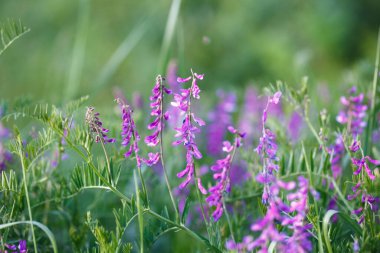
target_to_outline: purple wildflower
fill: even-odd
[[[180,83],[184,83],[192,80],[191,88],[185,89],[181,89],[179,95],[178,93],[174,94],[174,99],[175,101],[171,103],[174,107],[180,108],[182,114],[186,114],[181,127],[174,128],[177,132],[175,137],[180,138],[173,143],[174,146],[178,145],[182,143],[186,148],[186,168],[176,175],[180,178],[186,177],[185,181],[182,182],[179,187],[182,189],[186,187],[189,183],[193,177],[194,173],[194,159],[201,159],[202,155],[199,150],[195,142],[195,133],[199,132],[199,128],[194,125],[196,124],[200,127],[205,125],[204,121],[196,117],[191,111],[191,104],[192,98],[199,99],[200,88],[197,84],[197,80],[202,80],[203,76],[196,73],[192,72],[192,76],[185,78],[179,78],[176,80]]]
[[[152,95],[150,98],[151,102],[150,106],[152,109],[151,115],[156,117],[154,121],[148,125],[148,129],[151,130],[155,129],[153,134],[145,138],[145,143],[149,146],[156,146],[160,141],[160,134],[163,129],[164,125],[163,120],[168,120],[169,116],[168,112],[163,113],[163,99],[164,93],[171,94],[171,91],[165,87],[163,83],[163,79],[159,74],[156,79],[156,83],[152,91]]]
[[[25,240],[20,240],[18,245],[16,244],[4,244],[5,248],[12,251],[10,252],[19,253],[27,253],[27,245]],[[6,253],[9,251],[5,250],[4,253]],[[2,249],[1,251],[0,249],[0,253],[3,253]]]
[[[292,217],[287,217],[286,215],[282,221],[282,225],[287,225],[293,232],[291,236],[286,239],[286,248],[285,252],[310,252],[312,249],[312,245],[310,239],[309,241],[310,234],[307,230],[312,228],[311,224],[305,224],[308,209],[307,202],[309,187],[308,180],[301,176],[298,179],[298,189],[296,192],[288,194],[287,198],[290,202],[290,212],[295,212],[296,214]]]
[[[223,201],[222,199],[225,192],[229,193],[231,188],[231,181],[230,177],[232,160],[233,160],[236,150],[241,144],[241,138],[243,138],[245,134],[240,133],[240,132],[232,127],[229,127],[228,130],[235,135],[235,140],[233,145],[228,141],[223,141],[223,151],[227,153],[227,155],[224,159],[217,160],[215,164],[211,166],[211,170],[215,172],[213,178],[217,181],[216,185],[209,188],[210,195],[206,199],[206,200],[210,206],[215,206],[216,208],[212,215],[215,221],[219,220],[223,213]]]
[[[241,243],[237,243],[232,240],[228,240],[226,243],[226,248],[229,250],[233,250],[239,252],[237,253],[241,253],[245,252],[250,248],[254,238],[251,236],[245,236],[244,235],[243,240]]]
[[[341,162],[345,153],[345,148],[343,140],[343,138],[340,134],[336,137],[335,144],[327,151],[331,154],[333,154],[333,156],[331,164],[331,168],[334,180],[335,179],[336,179],[341,175],[342,171]]]
[[[366,174],[372,182],[376,178],[369,166],[370,163],[377,166],[380,165],[380,160],[375,160],[368,156],[363,156],[363,154],[361,158],[352,157],[351,161],[355,168],[353,173],[354,177],[358,178],[356,185],[352,187],[353,194],[347,195],[347,198],[350,202],[356,199],[361,195],[360,201],[361,205],[357,209],[352,212],[359,217],[359,224],[365,221],[365,214],[364,210],[369,207],[372,212],[377,212],[380,201],[379,197],[372,196],[371,194],[367,193],[367,190],[363,186],[362,181]],[[360,143],[356,141],[353,141],[349,148],[351,152],[356,153],[360,148]]]
[[[97,142],[101,141],[107,143],[113,143],[116,141],[114,138],[110,138],[106,135],[109,131],[109,130],[103,127],[103,124],[99,118],[99,113],[94,111],[94,107],[88,107],[87,109],[85,118],[88,125],[92,134],[95,136],[95,141]]]
[[[260,231],[260,236],[246,246],[249,251],[257,248],[261,250],[257,252],[267,252],[269,245],[272,241],[277,242],[276,247],[282,252],[310,252],[312,248],[312,245],[309,239],[310,234],[307,230],[311,228],[310,224],[306,224],[306,217],[308,209],[307,204],[307,200],[309,188],[308,180],[301,176],[298,179],[298,189],[295,191],[287,194],[287,198],[290,204],[286,205],[279,196],[281,189],[288,191],[294,190],[297,185],[293,182],[285,182],[278,180],[274,181],[271,186],[272,198],[269,203],[266,215],[251,225],[251,231]],[[288,236],[285,230],[280,232],[275,225],[279,223],[290,230],[292,235]],[[290,213],[294,214],[293,216],[289,215]]]
[[[347,129],[348,133],[352,133],[354,138],[362,133],[366,123],[364,119],[366,115],[367,105],[363,104],[364,96],[363,92],[356,96],[353,95],[356,93],[356,88],[355,86],[350,89],[349,93],[352,95],[347,98],[343,96],[339,99],[344,107],[343,111],[340,111],[336,119],[340,124],[347,125]]]
[[[273,180],[273,171],[278,171],[278,165],[276,164],[278,160],[276,153],[277,153],[277,149],[276,138],[275,134],[268,129],[265,128],[265,124],[267,119],[268,108],[270,104],[277,104],[279,101],[281,96],[281,92],[276,92],[273,96],[269,97],[267,104],[263,112],[262,119],[262,137],[260,137],[259,144],[255,150],[259,154],[261,161],[263,164],[263,171],[257,175],[256,180],[260,183],[264,185],[262,200],[263,204],[268,204],[268,201],[270,201],[271,195],[270,188],[270,184]]]
[[[207,142],[207,146],[208,154],[216,156],[220,154],[220,146],[222,145],[226,132],[227,127],[231,124],[231,113],[236,110],[236,97],[234,93],[226,93],[218,89],[217,94],[219,98],[219,101],[216,107],[209,115],[210,124],[208,126],[207,137],[208,135]]]
[[[130,157],[133,152],[135,155],[137,166],[140,169],[143,162],[150,166],[158,162],[159,157],[158,153],[154,154],[150,153],[148,155],[149,158],[147,159],[140,157],[138,153],[139,151],[138,142],[140,139],[135,123],[132,117],[132,110],[129,105],[123,103],[120,99],[116,99],[116,102],[120,105],[122,112],[122,130],[121,134],[122,138],[122,145],[126,147],[129,146],[128,151],[123,155],[127,158]]]

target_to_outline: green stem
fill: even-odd
[[[113,181],[111,170],[109,158],[106,150],[105,147],[103,138],[101,138],[101,144],[106,160],[107,168],[109,179],[109,183],[113,186],[115,185]]]
[[[318,219],[316,224],[315,224],[317,229],[318,243],[319,252],[322,253],[324,252],[322,240],[322,237],[319,219],[319,209],[317,200],[313,197],[313,200],[315,208],[316,215]],[[313,180],[311,174],[311,169],[308,161],[306,151],[303,142],[302,143],[302,148],[304,156],[306,166],[310,184],[312,188],[314,188],[313,184]]]
[[[185,226],[181,224],[178,224],[158,214],[152,210],[150,209],[145,209],[146,213],[147,212],[154,217],[173,226],[178,228],[182,230],[191,236],[195,239],[205,244],[206,246],[211,247],[216,251],[219,252],[221,251],[217,249],[211,245],[209,241],[202,237]]]
[[[92,168],[95,173],[104,184],[109,187],[112,192],[113,192],[118,196],[123,199],[129,204],[131,204],[131,200],[125,195],[118,190],[114,186],[109,183],[107,179],[103,177],[96,167],[92,162],[90,158],[85,155],[80,149],[73,144],[71,140],[64,135],[63,132],[58,129],[54,128],[53,128],[60,136],[64,138],[66,142],[78,155],[82,157],[83,160],[87,162],[90,167]]]
[[[206,229],[208,234],[209,240],[211,237],[209,230],[209,224],[206,217],[202,201],[200,193],[200,189],[197,186],[198,177],[196,176],[195,167],[194,170],[194,178],[193,176],[194,181],[194,185],[196,190],[197,198],[198,201],[201,209],[202,216],[206,226]]]
[[[324,144],[320,137],[311,123],[308,116],[306,114],[304,118],[308,126],[311,131],[316,138],[319,144],[319,145],[324,146]]]
[[[37,245],[34,231],[32,214],[31,209],[27,183],[26,170],[24,155],[22,151],[22,141],[20,135],[17,136],[18,146],[18,153],[20,158],[22,169],[23,177],[23,181],[25,193],[27,204],[29,217],[30,221],[30,225],[32,233],[33,242],[34,246],[34,251],[37,253],[38,251],[37,249]]]
[[[227,220],[231,236],[234,243],[236,243],[236,241],[234,235],[231,221],[229,215],[228,211],[226,207],[224,196],[222,196],[222,201],[223,207]]]
[[[138,167],[138,171],[142,186],[143,190],[146,203],[147,207],[149,207],[149,201],[148,194],[146,188],[145,182],[142,175],[141,168],[142,167]]]
[[[135,170],[133,174],[134,175],[134,179],[136,196],[137,200],[138,218],[139,223],[140,239],[140,253],[143,253],[144,251],[144,236],[143,231],[144,227],[143,220],[143,212],[141,208],[140,197],[139,192],[137,178]]]
[[[160,88],[161,96],[162,98],[160,102],[160,108],[161,112],[160,119],[161,128],[162,128],[160,132],[160,141],[159,139],[160,145],[160,158],[164,174],[165,181],[167,186],[170,197],[175,213],[176,221],[179,222],[179,213],[176,202],[175,201],[172,192],[170,184],[168,177],[168,173],[167,173],[164,161],[164,157],[163,140],[163,128],[164,124],[163,119],[163,98],[164,94],[162,82],[163,81],[161,76],[159,76]]]
[[[370,113],[368,121],[368,130],[365,141],[365,152],[366,154],[370,152],[371,148],[372,142],[369,141],[371,137],[374,124],[376,116],[375,113],[376,100],[377,86],[377,80],[379,72],[379,68],[380,48],[380,30],[379,28],[378,36],[375,65],[373,80],[372,87],[371,104]]]

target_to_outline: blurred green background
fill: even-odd
[[[31,31],[13,44],[0,58],[0,98],[11,98],[28,94],[33,98],[58,103],[89,93],[97,104],[110,104],[113,98],[112,87],[120,86],[129,98],[136,89],[147,97],[157,74],[165,72],[167,62],[171,59],[177,59],[181,75],[187,75],[191,67],[198,72],[207,74],[203,89],[207,92],[212,92],[219,87],[243,87],[252,82],[261,87],[277,80],[283,80],[291,84],[297,84],[305,74],[310,77],[312,88],[323,82],[332,94],[341,92],[343,88],[353,84],[366,85],[372,79],[378,29],[380,24],[380,1],[372,0],[359,1],[355,0],[337,1],[325,0],[311,1],[291,0],[287,1],[263,0],[244,0],[236,1],[226,0],[156,1],[142,0],[138,1],[62,0],[37,1],[19,0],[0,0],[0,23],[10,19],[21,20]],[[176,25],[171,37],[166,26],[171,6],[180,4],[178,18],[169,18]],[[169,41],[166,52],[163,42],[167,31]]]

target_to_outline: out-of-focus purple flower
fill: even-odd
[[[339,99],[344,108],[339,113],[336,119],[340,124],[347,125],[347,131],[352,134],[354,138],[362,133],[364,128],[366,125],[365,119],[367,109],[367,105],[363,104],[364,94],[362,93],[356,96],[355,97],[356,90],[355,86],[351,88],[349,93],[352,95],[347,98],[343,96]]]
[[[142,96],[140,92],[134,92],[132,96],[132,103],[135,109],[136,108],[138,110],[142,110],[144,106],[144,102]]]
[[[338,210],[337,197],[335,194],[330,200],[328,204],[328,210]],[[338,217],[336,213],[335,215],[333,215],[331,219],[333,223],[338,221]]]
[[[6,169],[8,162],[9,164],[12,160],[12,154],[4,148],[3,144],[0,141],[0,173]]]
[[[163,112],[163,103],[164,93],[171,94],[171,91],[165,87],[163,83],[163,79],[159,74],[156,79],[156,83],[152,91],[152,95],[150,98],[151,102],[150,106],[152,109],[151,116],[155,116],[154,121],[148,125],[148,130],[155,130],[152,135],[145,137],[145,143],[149,146],[156,146],[160,141],[160,134],[164,127],[164,120],[168,120],[169,116],[168,112]]]
[[[2,123],[0,121],[0,140],[3,139],[5,139],[10,138],[11,134],[8,128],[4,127]]]
[[[213,178],[217,181],[216,185],[209,188],[210,195],[206,199],[206,200],[210,206],[214,206],[216,208],[212,215],[215,221],[219,220],[223,213],[223,202],[222,198],[224,193],[229,193],[231,189],[231,182],[230,178],[232,161],[235,154],[236,150],[241,144],[241,138],[243,138],[245,134],[240,133],[240,132],[232,127],[229,127],[228,130],[235,135],[234,145],[227,141],[223,141],[223,151],[228,153],[226,157],[217,161],[211,168],[214,173]]]
[[[99,113],[95,111],[94,107],[88,107],[86,113],[85,118],[91,132],[95,137],[95,141],[97,142],[101,141],[105,143],[114,143],[116,140],[113,138],[109,138],[107,135],[109,131],[109,130],[103,127],[103,124],[99,118]]]
[[[9,244],[5,243],[4,245],[6,249],[10,250],[12,250],[9,252],[16,253],[27,253],[27,245],[25,240],[20,240],[18,244]],[[5,250],[4,253],[6,253],[9,251]],[[0,249],[0,253],[3,253],[3,250],[2,252]]]
[[[356,253],[360,251],[360,249],[359,242],[357,238],[355,238],[354,241],[353,245],[353,249],[354,253]]]
[[[245,92],[244,104],[242,108],[238,126],[239,129],[247,134],[245,139],[245,143],[251,144],[256,136],[255,128],[259,127],[259,123],[258,119],[260,118],[260,112],[262,112],[266,105],[258,97],[257,90],[252,86],[248,86]]]
[[[216,156],[221,154],[220,149],[226,133],[227,126],[231,125],[231,115],[236,109],[236,96],[233,92],[227,93],[223,92],[222,90],[218,90],[217,93],[219,100],[217,105],[213,111],[209,115],[210,124],[208,125],[207,132],[207,148],[208,154]]]
[[[3,140],[10,138],[11,134],[9,130],[3,126],[1,122],[0,123],[0,173],[6,169],[7,163],[10,163],[12,160],[12,154],[8,151],[7,151],[3,145]],[[3,113],[3,109],[1,105],[0,107],[0,118],[1,118]]]
[[[344,156],[345,152],[345,148],[343,140],[343,137],[340,135],[339,134],[336,138],[335,143],[332,147],[328,149],[328,151],[333,157],[331,164],[331,167],[333,178],[336,179],[341,175],[342,171],[341,162]]]
[[[227,250],[233,250],[238,252],[239,253],[247,252],[248,248],[252,248],[249,246],[251,245],[253,241],[253,237],[251,236],[244,236],[243,239],[243,241],[239,243],[234,242],[233,240],[229,240],[226,242],[226,246]]]
[[[18,250],[19,248],[20,253],[27,253],[27,245],[25,240],[21,240],[19,243]]]
[[[159,155],[150,153],[148,155],[149,159],[141,158],[138,153],[139,151],[138,142],[140,139],[135,123],[132,116],[132,110],[129,105],[125,104],[120,100],[116,98],[116,102],[120,105],[122,112],[122,130],[121,134],[122,138],[122,145],[126,147],[129,146],[128,151],[123,155],[127,158],[130,157],[133,152],[135,155],[137,166],[140,170],[141,168],[142,162],[145,162],[149,166],[150,166],[158,162]]]
[[[178,82],[177,81],[178,76],[177,75],[178,68],[176,60],[171,60],[168,65],[166,73],[167,82],[171,90],[175,91],[173,92],[178,92],[178,90],[180,87]]]
[[[257,175],[256,180],[260,183],[264,185],[262,200],[263,204],[267,204],[271,197],[270,186],[272,180],[273,182],[273,171],[278,171],[278,165],[276,164],[278,160],[277,155],[277,149],[276,138],[275,134],[268,129],[265,128],[265,124],[267,120],[267,115],[268,109],[270,104],[278,104],[281,96],[281,92],[276,92],[274,95],[269,97],[266,107],[264,109],[262,117],[262,137],[260,137],[259,145],[257,146],[255,150],[258,154],[263,165],[263,169],[261,173]]]
[[[189,183],[193,177],[194,173],[194,159],[201,159],[202,155],[197,146],[195,140],[195,134],[201,130],[195,125],[202,126],[206,123],[201,119],[196,117],[191,111],[191,102],[193,98],[198,99],[201,97],[199,96],[200,90],[197,81],[203,79],[203,75],[200,75],[192,71],[192,75],[186,78],[182,78],[178,77],[177,81],[180,83],[184,83],[192,80],[191,88],[185,89],[181,89],[179,95],[178,93],[174,94],[174,102],[170,103],[175,107],[180,109],[182,114],[186,114],[181,127],[175,128],[176,132],[175,138],[180,138],[172,143],[175,146],[183,143],[186,149],[186,168],[176,175],[180,178],[186,177],[185,181],[182,182],[179,187],[182,189],[186,187]]]
[[[303,127],[303,120],[301,116],[297,112],[293,112],[290,118],[288,125],[288,131],[290,138],[293,142],[295,142],[299,139],[302,127]]]

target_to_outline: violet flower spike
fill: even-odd
[[[309,187],[308,180],[301,176],[298,179],[298,188],[297,190],[295,182],[285,182],[278,180],[274,181],[270,190],[273,194],[272,199],[268,206],[266,215],[261,219],[257,220],[251,227],[251,231],[260,231],[260,236],[246,245],[246,248],[250,251],[256,248],[262,250],[258,252],[267,252],[270,243],[274,241],[278,244],[275,245],[279,252],[287,252],[291,253],[298,252],[310,252],[312,248],[312,244],[309,239],[310,235],[308,231],[312,226],[306,223],[307,218],[306,217],[308,211],[307,202]],[[279,196],[281,189],[286,191],[295,190],[287,194],[287,197],[291,204],[286,205]],[[276,224],[280,224],[284,227],[287,227],[292,233],[290,236],[285,233],[285,229],[280,232],[277,228]]]
[[[362,133],[366,124],[365,118],[367,109],[368,109],[367,105],[363,104],[364,94],[362,93],[356,96],[353,95],[356,93],[356,87],[354,86],[349,91],[351,95],[348,98],[343,96],[339,99],[344,108],[341,110],[336,118],[337,122],[344,125],[347,125],[347,131],[352,134],[354,138]]]
[[[270,104],[277,104],[279,101],[282,93],[278,91],[272,96],[268,98],[267,104],[263,112],[262,119],[262,137],[260,137],[259,144],[255,150],[258,154],[263,165],[263,171],[257,175],[256,180],[260,183],[264,185],[262,200],[263,204],[268,204],[271,198],[272,193],[270,191],[270,184],[274,179],[273,172],[278,170],[277,160],[278,161],[277,155],[277,150],[276,137],[274,133],[270,131],[270,129],[265,128],[265,124],[267,120],[267,112]]]
[[[209,206],[213,206],[216,208],[212,215],[215,222],[219,220],[223,213],[223,193],[229,193],[231,189],[231,182],[230,178],[231,168],[232,162],[237,148],[241,146],[241,140],[245,135],[232,127],[228,127],[228,130],[235,135],[235,140],[233,145],[228,141],[223,141],[223,151],[227,153],[227,156],[224,158],[216,161],[216,163],[210,168],[214,173],[213,178],[217,181],[216,185],[209,188],[210,195],[206,198],[206,202],[208,202]]]
[[[145,137],[145,143],[149,146],[157,146],[160,141],[160,134],[164,127],[163,119],[168,120],[169,116],[168,112],[163,113],[163,101],[164,93],[171,94],[171,90],[165,87],[163,83],[164,78],[158,75],[156,79],[156,83],[152,91],[152,95],[150,98],[151,102],[150,107],[152,108],[151,115],[156,116],[153,122],[148,125],[148,130],[155,130],[152,135]]]
[[[358,223],[360,224],[365,221],[365,214],[366,214],[365,210],[369,207],[372,212],[376,213],[378,210],[380,199],[379,197],[372,196],[371,194],[367,193],[367,189],[365,189],[360,178],[364,177],[364,174],[368,176],[370,180],[375,180],[376,177],[371,170],[368,163],[375,165],[380,165],[380,161],[371,158],[370,156],[363,156],[360,158],[351,157],[351,161],[355,168],[356,167],[353,173],[354,177],[358,177],[358,180],[355,186],[352,187],[353,194],[347,195],[347,200],[351,201],[361,199],[360,206],[351,213],[359,217]],[[349,148],[351,152],[356,153],[360,148],[360,142],[354,141]]]
[[[109,130],[103,127],[103,123],[101,121],[99,117],[99,113],[95,111],[94,107],[89,106],[87,109],[85,117],[86,123],[88,124],[90,131],[94,136],[96,142],[102,141],[104,143],[113,143],[117,140],[113,138],[109,138],[107,134],[108,134]]]
[[[122,145],[126,147],[129,146],[128,151],[123,154],[126,158],[130,157],[133,152],[135,155],[137,166],[141,170],[142,161],[149,166],[150,166],[158,162],[158,154],[154,154],[150,153],[148,155],[148,159],[143,158],[138,154],[139,150],[138,142],[140,139],[135,123],[132,116],[133,111],[129,105],[123,103],[120,99],[116,99],[116,102],[120,105],[122,112],[122,130],[121,134],[122,138]]]
[[[181,127],[175,128],[176,132],[175,138],[180,138],[172,143],[175,146],[183,143],[186,149],[186,165],[185,169],[178,173],[176,177],[182,178],[186,176],[186,179],[180,184],[179,188],[182,189],[186,187],[192,179],[194,175],[194,159],[201,159],[202,155],[199,150],[196,144],[195,139],[195,133],[200,131],[196,125],[201,126],[206,125],[204,121],[196,117],[191,111],[191,104],[192,98],[198,99],[201,97],[199,96],[200,90],[197,81],[203,79],[203,75],[200,75],[192,71],[192,75],[186,78],[182,78],[178,77],[177,81],[180,83],[184,83],[192,80],[191,88],[185,89],[180,89],[180,93],[174,94],[174,102],[171,102],[172,106],[177,107],[185,116]],[[203,187],[198,187],[202,193]],[[200,182],[197,184],[200,185]]]

